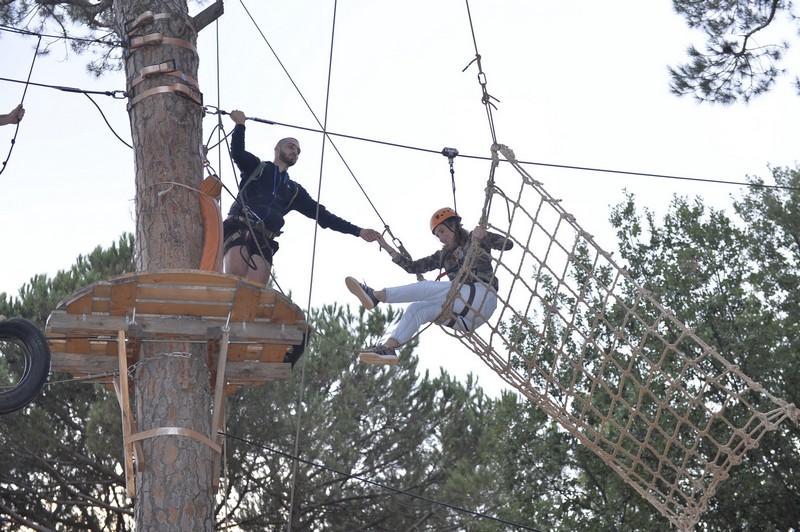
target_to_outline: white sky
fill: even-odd
[[[767,166],[795,166],[800,100],[785,77],[771,93],[747,105],[713,106],[669,94],[667,65],[683,61],[688,43],[703,44],[671,10],[671,2],[611,1],[472,0],[469,4],[489,93],[499,100],[494,118],[498,141],[510,147],[521,161],[735,181],[757,174],[770,182]],[[465,155],[490,156],[491,138],[475,64],[461,71],[476,56],[465,2],[408,0],[394,3],[352,0],[337,5],[328,117],[329,131],[439,151],[447,145]],[[84,95],[31,86],[25,98],[26,113],[9,164],[0,178],[0,291],[13,295],[36,274],[53,275],[99,245],[108,246],[125,231],[133,232],[133,153],[112,135],[99,112]],[[207,104],[242,110],[249,116],[316,129],[317,124],[239,2],[228,0],[224,17],[201,32],[199,82]],[[333,137],[347,163],[384,220],[415,258],[427,255],[439,246],[427,229],[431,212],[454,204],[447,158],[438,155]],[[372,244],[323,229],[314,243],[314,222],[290,213],[275,264],[279,283],[302,308],[326,303],[357,304],[342,282],[351,274],[377,287],[414,282]],[[609,251],[616,243],[608,221],[611,206],[623,200],[624,188],[636,194],[642,206],[663,213],[673,194],[700,196],[709,204],[725,208],[742,191],[734,186],[530,166],[528,170]],[[324,119],[334,2],[248,0],[248,9],[320,120]],[[271,161],[274,142],[287,135],[299,138],[304,152],[290,174],[316,197],[322,174],[321,202],[335,213],[359,225],[381,229],[383,225],[347,169],[328,144],[321,169],[321,134],[248,122],[247,150]],[[53,44],[49,56],[37,58],[30,81],[100,91],[125,90],[124,75],[116,71],[96,80],[85,72],[88,58],[65,53],[64,44]],[[427,369],[443,365],[453,375],[479,374],[479,382],[491,392],[500,382],[477,357],[433,327],[424,333],[418,354]],[[489,163],[458,157],[455,162],[456,204],[468,227],[478,220]],[[0,78],[26,79],[37,38],[2,32]],[[101,95],[93,96],[120,137],[130,140],[126,102]],[[21,100],[24,85],[0,81],[0,111],[7,112]],[[212,152],[209,157],[228,187],[236,189],[228,154]],[[0,127],[0,155],[4,161],[15,128]],[[203,139],[207,139],[218,118],[210,114],[205,118]],[[764,34],[759,45],[780,41]],[[232,198],[223,195],[223,211],[227,211]],[[226,115],[222,123],[228,132],[233,124]]]

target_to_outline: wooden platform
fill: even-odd
[[[166,270],[127,274],[89,285],[61,302],[49,317],[46,332],[52,355],[52,370],[66,372],[78,377],[107,374],[119,368],[118,351],[118,332],[124,332],[128,367],[136,362],[141,342],[165,339],[207,343],[212,371],[224,326],[229,330],[225,382],[227,386],[255,385],[270,381],[290,379],[292,367],[302,352],[307,326],[302,310],[282,294],[227,274],[196,270]]]

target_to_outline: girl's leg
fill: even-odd
[[[443,304],[452,284],[448,281],[421,281],[416,283],[395,287],[386,288],[382,291],[385,295],[383,300],[387,303],[410,303],[420,301],[439,302]]]
[[[456,322],[451,328],[461,331],[473,331],[488,321],[495,310],[497,305],[496,293],[480,283],[475,283],[475,294],[470,305],[466,305],[469,300],[470,287],[467,285],[462,286],[460,292],[460,297],[457,297],[453,303],[453,313],[457,317]],[[468,310],[465,315],[461,315],[466,306]]]
[[[389,340],[393,339],[399,344],[404,344],[414,336],[424,324],[432,322],[441,314],[443,300],[438,302],[420,301],[411,304],[407,307],[395,328],[390,334]]]

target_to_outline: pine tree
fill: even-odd
[[[18,22],[35,15],[43,27],[59,27],[65,38],[76,25],[93,36],[108,37],[109,31],[120,45],[102,50],[90,67],[97,75],[110,68],[124,68],[136,179],[136,271],[198,268],[202,249],[203,229],[197,191],[202,179],[203,162],[198,150],[202,144],[202,96],[196,84],[199,59],[196,49],[197,25],[189,14],[186,0],[102,0],[91,4],[80,0],[20,0],[0,4],[3,20]],[[214,455],[210,447],[194,439],[159,436],[141,441],[141,458],[136,473],[136,521],[142,529],[212,530],[214,502],[213,475]],[[211,398],[206,349],[201,345],[168,340],[141,345],[133,390],[136,433],[163,427],[180,427],[209,435],[211,427]],[[70,42],[78,52],[99,44],[77,40]],[[179,80],[166,74],[169,69],[182,73]]]
[[[496,444],[488,422],[493,404],[471,380],[462,385],[444,372],[438,376],[418,375],[413,343],[402,348],[400,365],[388,370],[360,364],[355,357],[359,346],[377,339],[396,314],[392,311],[355,316],[335,304],[314,312],[314,348],[302,361],[305,378],[242,391],[230,400],[228,424],[228,466],[230,473],[227,495],[231,498],[232,521],[245,530],[283,530],[291,512],[292,530],[343,530],[472,529],[483,520],[468,513],[441,507],[432,500],[490,514],[498,509],[493,488],[493,472],[487,466],[487,456]],[[303,462],[292,464],[297,434],[298,455]],[[362,481],[364,479],[393,489],[387,489]]]
[[[505,436],[505,422],[516,417],[511,413],[496,420],[495,401],[488,399],[471,379],[462,385],[444,372],[436,376],[418,373],[414,342],[403,349],[401,365],[389,370],[358,364],[355,354],[364,343],[373,343],[399,314],[393,309],[353,315],[348,309],[332,305],[312,312],[315,336],[295,371],[297,379],[242,389],[229,396],[224,478],[214,511],[215,528],[233,524],[244,530],[284,530],[291,513],[294,530],[398,530],[419,527],[429,530],[446,529],[497,530],[497,523],[469,512],[510,519],[504,508],[511,496],[498,481],[495,454]],[[122,447],[120,411],[116,396],[105,386],[73,380],[66,374],[53,374],[43,393],[23,410],[0,418],[0,523],[5,527],[104,531],[136,529],[133,506],[125,494],[125,480],[120,468]],[[52,279],[39,275],[21,289],[19,298],[0,294],[0,313],[38,320],[47,316],[58,301],[89,283],[134,270],[133,236],[127,235],[109,249],[98,248]],[[301,459],[293,475],[295,454]],[[439,500],[460,509],[441,507]],[[524,515],[513,516],[529,524]]]
[[[685,18],[690,28],[701,30],[706,36],[705,51],[700,51],[692,44],[688,49],[689,63],[668,68],[672,79],[671,90],[678,95],[691,95],[699,100],[727,104],[740,100],[746,102],[756,96],[767,92],[786,71],[781,65],[790,45],[774,34],[782,16],[797,21],[792,3],[773,1],[712,1],[674,0],[673,5],[677,13]],[[800,92],[800,81],[796,80],[796,85]]]
[[[652,213],[645,213],[645,221],[636,212],[632,197],[614,211],[613,221],[619,232],[622,252],[630,267],[629,271],[662,302],[747,375],[776,395],[797,405],[799,400],[797,376],[800,372],[800,361],[796,355],[796,333],[800,312],[795,295],[800,253],[798,242],[797,192],[792,189],[770,189],[757,186],[758,180],[734,206],[741,220],[732,219],[725,212],[706,207],[701,201],[676,197],[663,221],[658,225]],[[766,434],[757,448],[747,452],[743,463],[731,469],[731,476],[719,488],[701,522],[707,530],[754,529],[790,530],[800,527],[800,463],[796,450],[800,430],[789,423],[782,423],[777,429]],[[778,185],[796,188],[800,182],[798,170],[774,169],[773,176]]]

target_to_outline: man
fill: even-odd
[[[0,126],[5,125],[14,124],[18,124],[22,119],[25,113],[25,109],[23,107],[21,103],[9,113],[0,115]]]
[[[280,140],[274,149],[274,162],[263,162],[256,156],[245,150],[245,116],[242,111],[234,110],[229,115],[236,125],[232,133],[231,156],[241,173],[240,191],[223,225],[224,231],[224,271],[261,284],[267,284],[274,256],[278,249],[277,236],[281,234],[285,215],[293,209],[309,218],[318,220],[320,227],[360,237],[369,243],[375,241],[382,235],[373,229],[363,229],[331,213],[323,206],[317,203],[302,186],[290,179],[287,170],[296,163],[301,150],[298,141],[291,137]]]

